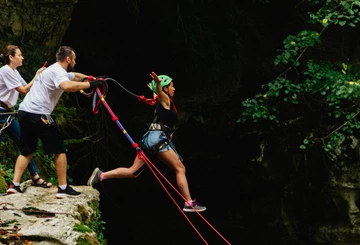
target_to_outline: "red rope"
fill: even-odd
[[[209,244],[206,241],[192,223],[188,217],[187,217],[182,209],[174,199],[159,178],[157,174],[158,173],[175,191],[185,202],[187,201],[183,195],[177,190],[177,188],[172,185],[170,181],[166,179],[166,178],[155,166],[146,156],[143,151],[142,152],[141,150],[137,152],[138,157],[144,160],[147,165],[155,177],[168,195],[189,223],[204,242],[205,244]],[[205,219],[203,215],[200,214],[197,210],[193,208],[196,213],[204,220],[204,222],[208,224],[210,228],[212,228],[227,244],[231,245],[231,243],[226,240],[209,222]],[[154,172],[156,171],[157,173]]]
[[[154,99],[148,99],[143,96],[145,95],[140,95],[142,96],[138,96],[138,101],[143,102],[147,104],[152,106],[155,105],[156,101],[157,101],[157,97]]]
[[[154,106],[157,101],[157,97],[158,99],[157,95],[154,99],[148,99],[143,96],[145,95],[140,95],[142,96],[138,96],[138,101],[143,102],[149,105]],[[170,100],[171,104],[172,104],[174,109],[177,114],[178,114],[177,108],[176,108],[175,104],[171,98],[169,96]]]

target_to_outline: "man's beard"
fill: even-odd
[[[70,65],[69,65],[67,69],[68,72],[73,72],[74,71],[74,67]]]

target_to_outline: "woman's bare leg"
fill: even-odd
[[[137,156],[135,158],[132,166],[128,168],[124,167],[117,168],[106,172],[103,172],[102,180],[108,179],[119,178],[136,178],[140,173],[137,174],[137,171],[144,165],[145,161]]]
[[[177,154],[171,148],[170,150],[163,152],[158,152],[157,156],[162,162],[170,167],[175,173],[177,185],[181,193],[186,200],[186,201],[190,201],[192,200],[189,189],[188,182],[186,176],[186,171],[185,167],[181,161],[180,160]]]

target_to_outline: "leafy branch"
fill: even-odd
[[[304,149],[317,141],[321,141],[324,149],[332,157],[336,148],[344,141],[345,137],[352,135],[356,129],[360,128],[360,121],[355,117],[359,114],[358,101],[360,93],[359,79],[360,71],[356,63],[322,60],[320,55],[311,58],[314,53],[322,52],[319,48],[322,44],[321,39],[325,30],[331,25],[342,27],[355,27],[360,19],[359,11],[360,7],[359,1],[335,1],[331,0],[323,1],[309,1],[309,5],[318,6],[318,11],[309,14],[309,23],[322,26],[319,32],[311,30],[302,30],[296,35],[290,35],[283,41],[284,47],[274,61],[275,66],[289,66],[274,79],[262,85],[262,92],[251,98],[247,98],[242,102],[243,110],[237,122],[242,123],[251,122],[256,123],[261,127],[272,125],[280,128],[293,126],[296,122],[299,128],[303,125],[313,125],[312,120],[319,120],[318,126],[310,128],[307,132],[303,143],[299,148]],[[315,137],[316,134],[323,134],[324,131],[331,131],[324,137]],[[264,121],[271,122],[265,125]],[[302,120],[292,120],[296,118]]]

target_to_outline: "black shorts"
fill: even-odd
[[[60,128],[56,122],[49,124],[45,124],[41,118],[42,114],[34,114],[19,110],[18,113],[18,119],[20,126],[20,151],[23,156],[27,156],[31,154],[36,152],[38,141],[39,138],[41,141],[43,150],[46,155],[55,154],[66,153],[67,151],[64,141],[64,136]]]

